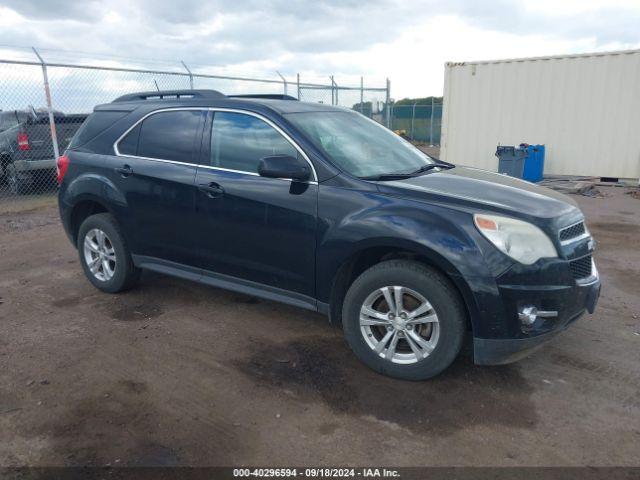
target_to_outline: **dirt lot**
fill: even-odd
[[[0,216],[0,465],[397,465],[640,465],[640,202],[618,188],[604,188],[606,199],[577,197],[598,242],[597,259],[603,282],[603,293],[597,314],[585,317],[535,355],[516,364],[502,367],[475,367],[464,357],[443,375],[429,382],[409,383],[378,376],[356,361],[340,335],[321,315],[147,272],[137,290],[115,296],[98,292],[84,278],[75,253],[61,229],[55,207],[42,202],[26,212],[14,207]]]

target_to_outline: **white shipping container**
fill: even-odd
[[[449,63],[445,64],[444,105],[441,142],[441,158],[446,161],[498,171],[498,160],[495,153],[497,145],[546,144],[545,174],[627,178],[640,178],[640,50],[629,51],[477,62]]]

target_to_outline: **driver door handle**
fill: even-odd
[[[212,183],[198,185],[198,189],[209,197],[212,198],[218,198],[224,194],[224,189],[218,184],[214,182],[210,182]]]
[[[121,167],[119,167],[115,168],[115,171],[121,175],[123,177],[129,177],[133,172],[132,167],[126,164]]]

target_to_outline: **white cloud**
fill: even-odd
[[[394,72],[395,84],[394,91],[399,93],[406,91],[412,96],[418,95],[421,91],[428,95],[442,93],[444,72],[443,64],[448,61],[471,61],[538,56],[591,51],[599,49],[594,37],[571,39],[561,38],[551,35],[538,34],[534,31],[521,34],[507,33],[475,27],[457,17],[446,16],[437,18],[423,26],[415,27],[407,34],[390,45],[382,47],[387,51],[381,55],[393,59],[390,71]],[[416,83],[416,78],[422,79]]]
[[[338,0],[295,2],[284,0],[238,0],[234,1],[170,0],[52,0],[45,2],[30,0],[0,0],[0,45],[37,45],[50,60],[87,61],[91,58],[116,64],[128,64],[163,59],[153,67],[179,69],[181,59],[198,71],[277,78],[276,69],[292,80],[299,71],[305,81],[326,82],[332,73],[340,84],[357,85],[362,74],[367,85],[384,86],[385,76],[392,79],[392,93],[395,98],[441,94],[445,62],[494,59],[632,48],[640,47],[640,0],[463,0],[407,2],[387,0]]]
[[[24,21],[23,17],[13,10],[9,8],[0,6],[0,27],[13,27],[18,25]]]
[[[116,25],[120,24],[124,21],[123,17],[117,12],[112,10],[104,14],[103,21],[109,24]]]
[[[522,3],[527,11],[552,16],[571,16],[588,12],[592,12],[604,9],[610,9],[614,8],[621,9],[631,9],[640,10],[640,2],[637,0],[564,0],[560,1],[556,0],[526,0]]]

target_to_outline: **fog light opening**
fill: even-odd
[[[518,313],[518,317],[523,327],[531,327],[535,323],[538,318],[552,318],[558,316],[558,311],[545,311],[539,310],[534,305],[528,305],[521,308]]]
[[[537,308],[533,306],[527,306],[522,308],[518,314],[520,321],[523,326],[528,327],[534,324],[537,318]]]

